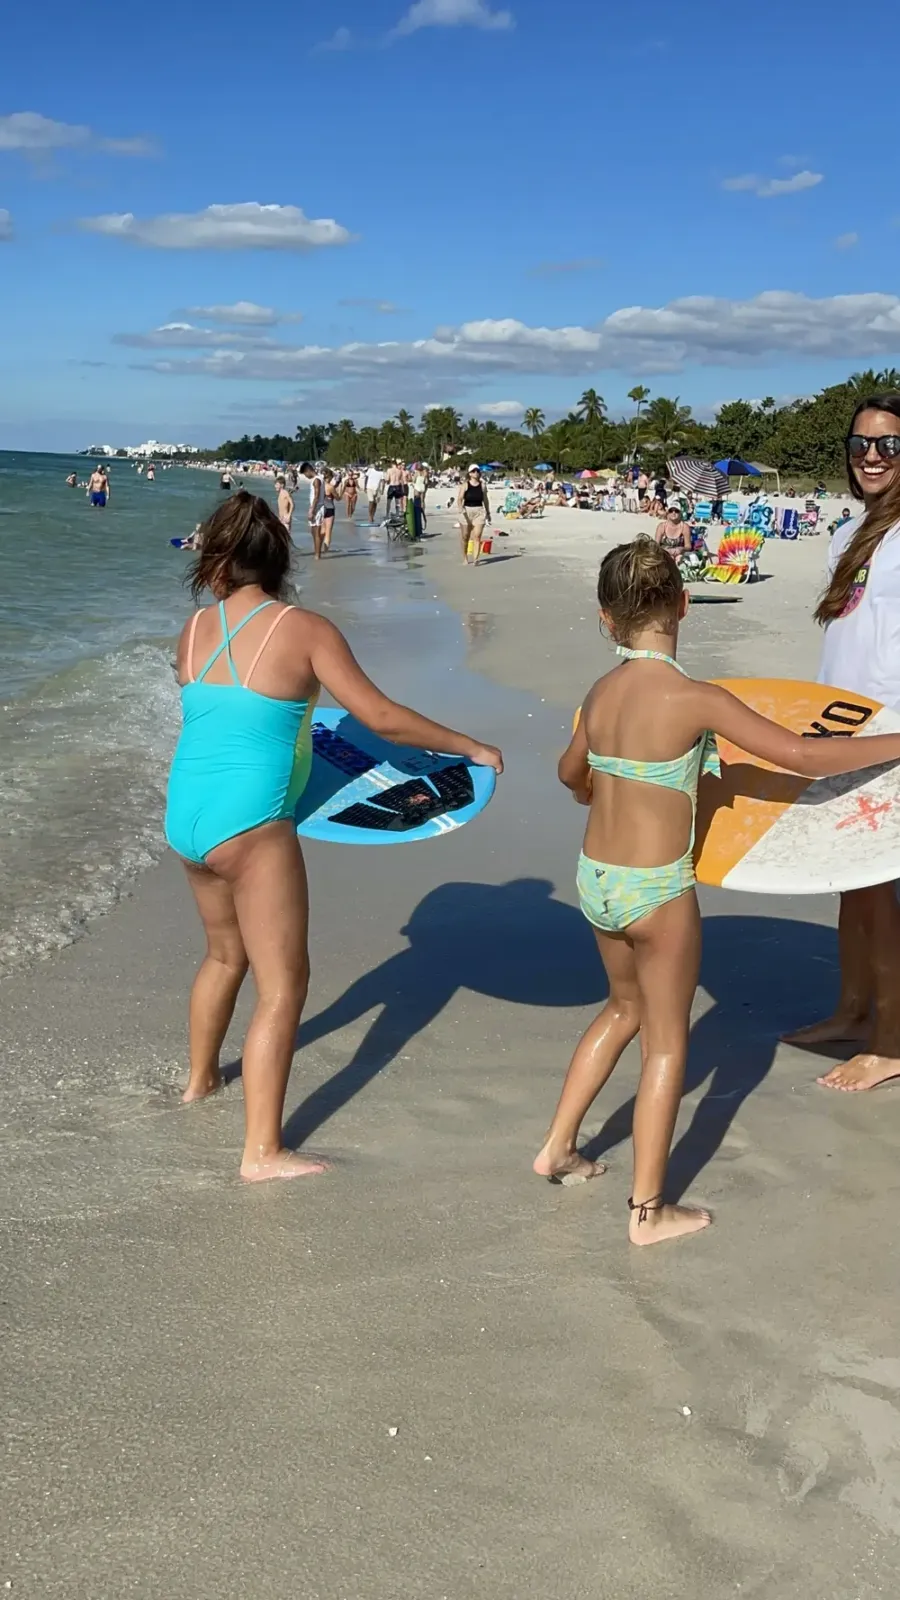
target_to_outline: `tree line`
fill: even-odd
[[[224,442],[216,456],[230,460],[326,461],[335,467],[389,459],[424,460],[435,466],[460,451],[483,464],[495,462],[507,469],[525,471],[544,461],[558,473],[616,466],[629,459],[639,459],[648,471],[663,470],[666,459],[677,453],[695,454],[711,460],[733,455],[801,477],[836,477],[844,472],[844,439],[854,407],[862,399],[888,389],[900,389],[900,371],[867,369],[817,393],[779,406],[771,396],[756,402],[735,400],[721,406],[711,424],[699,421],[679,397],[654,396],[641,384],[629,391],[634,414],[621,418],[610,418],[604,398],[593,388],[587,389],[569,415],[548,424],[540,407],[526,408],[520,429],[473,417],[466,421],[453,407],[433,407],[423,413],[417,428],[412,414],[404,408],[378,426],[357,427],[351,419],[298,426],[294,436],[258,434]]]

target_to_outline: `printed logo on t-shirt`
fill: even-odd
[[[854,576],[851,590],[847,601],[840,614],[840,618],[845,618],[857,609],[862,600],[868,580],[870,568],[870,564],[866,563],[859,568]]]

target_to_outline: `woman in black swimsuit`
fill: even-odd
[[[322,546],[325,551],[330,551],[334,523],[337,499],[341,498],[342,492],[334,475],[330,469],[326,469],[324,477],[322,517]]]
[[[466,478],[460,485],[457,497],[457,508],[460,514],[460,526],[463,562],[468,565],[468,547],[471,540],[475,548],[475,563],[476,567],[482,554],[486,525],[491,519],[490,509],[487,489],[482,480],[479,467],[474,464],[469,469]]]

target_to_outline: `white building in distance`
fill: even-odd
[[[168,443],[152,439],[139,445],[127,447],[108,445],[92,445],[80,453],[87,456],[114,457],[123,455],[129,459],[146,459],[199,454],[200,447],[183,443]]]

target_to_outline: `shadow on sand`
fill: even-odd
[[[298,1049],[312,1044],[376,1011],[368,1032],[347,1064],[311,1093],[292,1113],[285,1131],[286,1143],[298,1147],[408,1047],[462,989],[517,1005],[562,1008],[600,1007],[607,988],[591,932],[576,909],[554,898],[552,882],[522,878],[500,886],[464,882],[441,886],[422,899],[403,931],[410,946],[359,978],[338,1000],[301,1026]],[[832,929],[812,923],[743,915],[705,917],[701,985],[714,1003],[693,1029],[685,1089],[707,1088],[673,1154],[670,1177],[673,1196],[683,1194],[719,1148],[736,1114],[772,1067],[780,1031],[824,1012],[837,977],[836,935]],[[634,1102],[630,1095],[610,1116],[585,1149],[594,1159],[630,1136]],[[536,1124],[543,1126],[553,1106],[535,1107]],[[599,1105],[615,1096],[614,1077]],[[559,1084],[569,1061],[562,1052],[559,1065]]]

